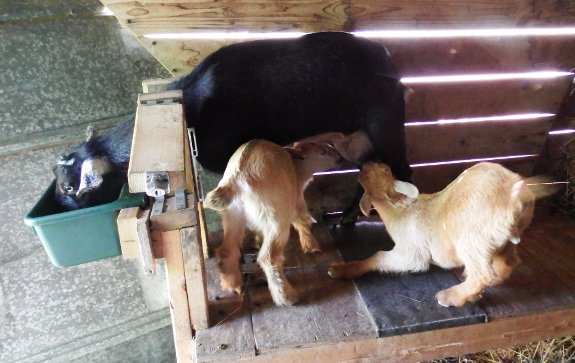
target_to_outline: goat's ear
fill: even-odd
[[[371,199],[367,193],[364,193],[359,203],[360,210],[361,210],[364,215],[369,216],[372,203]]]
[[[304,158],[304,153],[302,150],[286,147],[283,148],[289,153],[292,159],[298,159],[303,160]]]
[[[89,124],[86,130],[86,141],[87,141],[96,136],[95,128],[94,128],[93,124]]]
[[[84,193],[97,188],[102,184],[103,180],[103,175],[109,171],[109,166],[108,162],[104,159],[95,158],[97,159],[86,159],[82,164],[81,171],[80,184],[77,191],[76,196],[79,197]]]
[[[407,182],[396,180],[394,183],[394,189],[395,191],[404,195],[411,198],[417,198],[419,194],[418,188],[414,185]]]

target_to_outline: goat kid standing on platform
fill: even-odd
[[[240,269],[241,247],[246,227],[262,236],[263,241],[257,260],[264,271],[273,300],[278,305],[293,305],[299,300],[298,293],[287,280],[283,272],[284,249],[289,237],[291,224],[298,231],[302,250],[307,253],[320,251],[320,246],[310,230],[311,224],[315,222],[308,212],[303,192],[315,172],[336,168],[341,161],[341,157],[335,149],[326,143],[320,144],[308,142],[295,144],[293,149],[285,148],[264,140],[253,140],[241,146],[232,156],[217,188],[207,194],[204,205],[221,213],[224,235],[222,244],[216,251],[221,278],[221,289],[240,293],[242,288],[242,275]]]
[[[519,261],[515,245],[520,242],[520,235],[531,222],[535,199],[551,193],[553,188],[540,188],[536,196],[528,186],[526,180],[498,164],[482,162],[468,169],[442,191],[434,194],[420,194],[414,185],[396,180],[386,164],[366,163],[359,175],[360,184],[366,189],[360,204],[362,212],[368,216],[372,204],[384,223],[387,231],[395,243],[393,250],[386,252],[380,251],[364,261],[333,264],[329,270],[330,277],[339,278],[353,278],[370,271],[393,272],[419,272],[428,270],[430,263],[446,269],[464,266],[465,282],[435,294],[441,306],[462,306],[467,302],[476,301],[486,287],[501,283],[508,278]]]

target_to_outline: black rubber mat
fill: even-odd
[[[487,315],[484,310],[475,304],[468,304],[461,308],[439,306],[434,295],[439,291],[460,283],[452,272],[432,266],[429,271],[422,273],[391,274],[371,273],[358,277],[354,281],[377,327],[380,337],[419,332],[479,323],[487,321]],[[376,218],[369,218],[365,220],[361,220],[353,227],[334,226],[330,231],[335,245],[346,262],[368,258],[379,250],[391,250],[394,245],[391,239],[385,231],[383,223]]]

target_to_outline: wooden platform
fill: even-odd
[[[247,273],[247,291],[241,296],[220,292],[214,258],[207,259],[211,329],[196,331],[195,341],[198,362],[257,361],[276,362],[335,362],[356,361],[415,362],[535,341],[545,338],[575,334],[575,324],[575,221],[561,213],[553,213],[543,204],[539,204],[534,221],[518,247],[522,263],[503,286],[488,289],[479,303],[461,308],[443,308],[436,303],[433,295],[444,286],[457,283],[457,273],[434,269],[424,274],[390,275],[370,274],[353,281],[332,280],[326,273],[329,263],[341,260],[338,248],[348,257],[370,254],[370,249],[379,248],[386,237],[383,225],[374,218],[365,218],[354,227],[333,227],[332,221],[322,223],[314,229],[315,236],[322,242],[323,254],[303,256],[298,245],[292,241],[288,252],[287,277],[305,296],[295,307],[277,307],[273,305],[263,276],[258,270]]]

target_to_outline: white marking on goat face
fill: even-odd
[[[109,171],[109,166],[108,162],[104,159],[86,159],[83,163],[81,169],[81,181],[78,190],[76,194],[78,198],[85,192],[98,187],[102,184],[103,180],[103,175]]]
[[[66,166],[70,166],[74,164],[75,162],[75,158],[72,157],[71,159],[66,159],[62,158],[56,163],[59,165]]]

